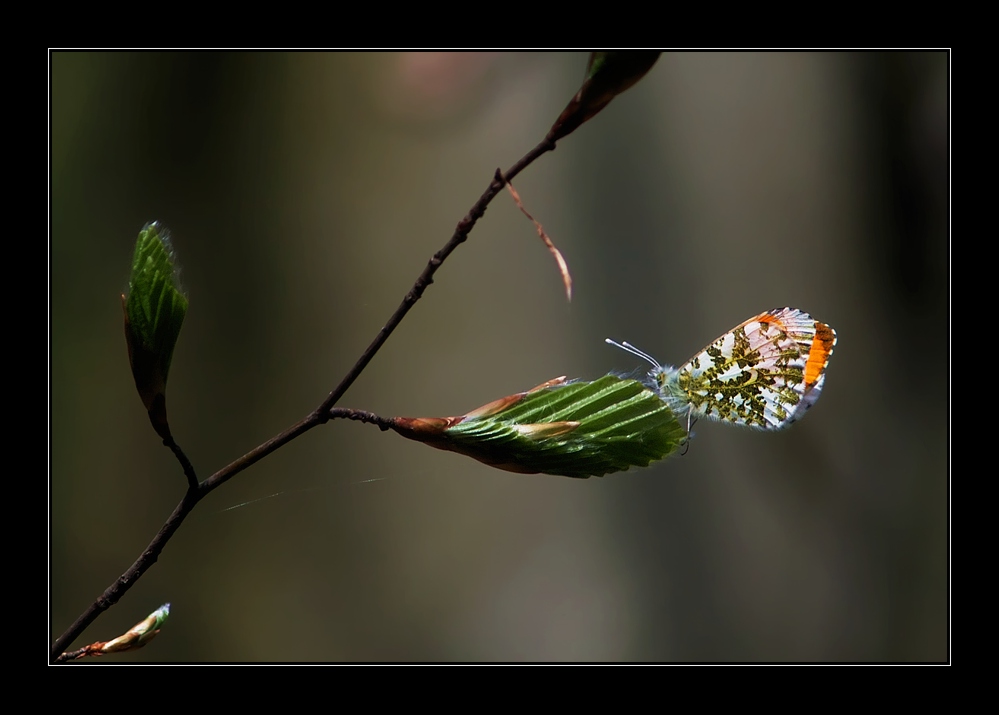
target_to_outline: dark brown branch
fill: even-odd
[[[383,432],[392,428],[392,420],[381,417],[373,413],[365,411],[346,408],[331,408],[329,415],[331,419],[348,419],[365,423],[377,425]]]
[[[163,442],[177,455],[191,484],[184,497],[141,555],[52,645],[50,656],[54,663],[66,649],[99,615],[117,602],[158,558],[166,544],[196,505],[202,498],[237,474],[312,428],[338,417],[374,422],[384,429],[377,416],[359,411],[330,410],[353,383],[433,280],[433,276],[446,258],[464,241],[489,204],[508,182],[544,153],[554,150],[556,142],[546,138],[502,175],[498,168],[490,185],[457,226],[451,238],[430,260],[398,308],[355,364],[319,407],[302,420],[228,465],[198,484],[191,464],[172,440]]]
[[[190,461],[186,455],[175,441],[171,435],[163,440],[163,444],[170,449],[181,464],[183,471],[188,481],[188,488],[193,489],[197,487],[198,481],[194,468]]]
[[[173,534],[179,527],[185,518],[205,493],[196,488],[188,491],[146,549],[126,572],[119,577],[87,610],[82,613],[66,632],[55,641],[50,654],[53,661],[103,612],[115,604],[156,560]]]
[[[425,290],[433,281],[433,276],[445,259],[465,240],[476,223],[484,214],[487,206],[503,188],[506,182],[511,180],[541,155],[555,149],[555,143],[546,138],[507,171],[505,177],[498,168],[491,184],[462,220],[458,224],[450,240],[430,260],[398,308],[348,373],[317,409],[313,415],[326,422],[330,410],[353,383],[415,303],[421,298]]]
[[[63,652],[52,661],[55,663],[60,663],[81,658],[86,655],[90,650],[90,646],[85,647],[74,651]]]

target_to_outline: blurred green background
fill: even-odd
[[[622,338],[674,364],[758,311],[790,305],[807,311],[839,332],[822,399],[803,422],[777,435],[701,421],[688,453],[644,469],[587,480],[505,473],[361,424],[337,422],[311,432],[245,472],[201,503],[143,579],[76,644],[115,636],[169,600],[172,618],[153,646],[103,662],[309,660],[940,660],[947,657],[949,282],[947,55],[943,54],[666,53],[644,79],[517,179],[518,192],[564,253],[576,283],[569,305],[552,260],[507,196],[502,195],[340,404],[386,415],[452,415],[563,374],[584,379],[646,367],[602,340]],[[168,392],[170,426],[203,478],[310,412],[351,366],[492,177],[540,141],[583,79],[586,54],[494,54],[56,53],[51,58],[51,630],[60,634],[141,552],[184,493],[185,479],[150,427],[128,371],[120,302],[138,229],[155,218],[171,228],[192,304],[173,359]]]

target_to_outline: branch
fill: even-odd
[[[318,407],[305,418],[231,463],[200,483],[196,481],[193,468],[172,439],[163,441],[177,456],[189,481],[188,491],[147,547],[130,568],[105,590],[52,645],[50,656],[54,663],[71,643],[102,613],[116,603],[157,560],[164,547],[199,501],[212,491],[236,475],[307,431],[336,417],[371,421],[372,415],[360,411],[332,409],[361,373],[416,302],[420,299],[441,265],[467,237],[490,203],[506,184],[543,154],[556,148],[556,140],[549,136],[507,170],[505,176],[498,168],[492,182],[457,226],[452,236],[442,248],[435,253],[399,306],[351,369]]]
[[[546,138],[520,160],[503,175],[498,168],[493,181],[467,214],[458,224],[450,240],[430,260],[425,268],[392,316],[341,382],[315,411],[314,416],[326,422],[329,411],[352,384],[412,307],[422,296],[427,287],[433,282],[433,276],[446,258],[464,241],[478,220],[484,215],[486,208],[504,186],[541,155],[555,149],[555,141]]]
[[[162,443],[171,450],[179,462],[185,475],[188,480],[188,485],[189,489],[195,489],[198,485],[198,480],[194,468],[189,459],[180,447],[174,440],[172,436],[168,436]]]

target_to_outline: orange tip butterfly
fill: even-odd
[[[785,307],[754,316],[716,339],[679,368],[660,364],[656,359],[626,342],[618,343],[608,338],[606,342],[644,359],[654,366],[649,374],[662,398],[680,419],[686,412],[688,433],[693,420],[704,417],[765,430],[780,430],[798,420],[817,400],[823,388],[826,367],[836,342],[836,333],[829,325],[815,320],[800,310]]]

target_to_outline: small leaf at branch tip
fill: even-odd
[[[547,139],[552,142],[557,141],[571,133],[602,110],[614,97],[630,88],[648,72],[658,59],[661,53],[657,51],[633,51],[629,52],[592,52],[588,62],[586,77],[580,89],[563,111],[550,130]]]
[[[140,231],[136,242],[127,295],[122,295],[125,333],[131,369],[138,393],[158,434],[166,440],[170,434],[165,405],[165,388],[174,350],[188,305],[188,299],[180,286],[178,261],[166,227],[155,221],[148,224]]]
[[[137,650],[156,637],[170,613],[170,603],[165,603],[133,626],[125,633],[108,641],[100,641],[91,644],[69,654],[64,653],[62,657],[77,658],[84,658],[88,656],[96,656],[107,655],[111,653],[123,653],[130,650]]]
[[[91,654],[98,655],[136,650],[144,646],[156,636],[167,619],[170,611],[170,604],[167,603],[154,611],[145,619],[121,636],[103,644]]]

